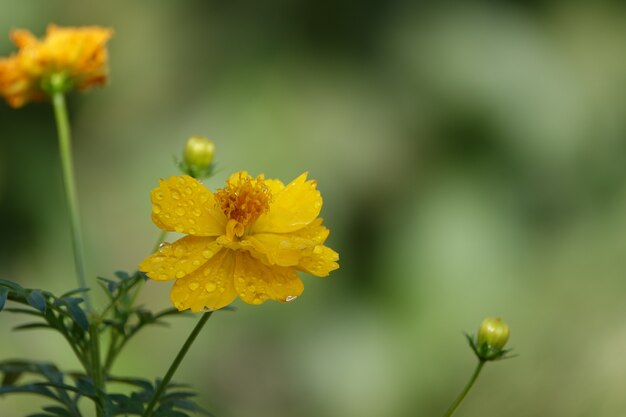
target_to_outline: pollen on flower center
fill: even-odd
[[[265,182],[263,175],[253,179],[248,173],[240,172],[238,176],[234,176],[227,180],[227,185],[223,188],[218,190],[215,195],[216,203],[228,218],[237,222],[243,226],[245,226],[256,220],[259,216],[268,211],[272,196],[271,191]]]

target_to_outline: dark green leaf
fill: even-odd
[[[6,308],[5,311],[10,312],[16,313],[20,313],[32,315],[40,317],[42,316],[41,312],[32,310],[31,309],[17,308]]]
[[[58,397],[49,389],[45,386],[40,383],[34,383],[20,386],[6,386],[0,387],[0,395],[4,394],[19,393],[25,393],[38,394],[50,398],[54,399],[58,401]]]
[[[118,288],[119,284],[120,283],[106,278],[101,277],[97,277],[97,279],[106,284],[106,290],[110,293],[114,293],[117,288]]]
[[[23,372],[17,371],[15,372],[5,372],[1,383],[1,386],[7,386],[14,385],[19,379],[23,374]]]
[[[34,323],[29,323],[17,326],[14,327],[13,330],[16,331],[33,329],[40,328],[54,329],[53,327],[46,323],[32,322]]]
[[[66,298],[80,293],[84,293],[90,291],[90,289],[88,288],[78,288],[67,292],[60,296],[59,298]]]
[[[121,280],[126,280],[130,278],[130,277],[127,272],[123,271],[116,271],[114,274],[115,276]]]
[[[83,395],[88,396],[95,396],[97,395],[97,391],[94,385],[91,380],[92,379],[86,378],[78,378],[76,382],[76,386]]]
[[[122,383],[131,385],[139,387],[148,392],[153,393],[155,388],[150,381],[144,379],[127,377],[116,377],[110,376],[107,381],[118,383]]]
[[[183,412],[172,410],[168,408],[161,408],[159,409],[153,413],[153,417],[190,417],[189,415]]]
[[[179,408],[184,410],[191,411],[205,415],[212,416],[212,414],[198,405],[191,401],[185,400],[174,400],[170,402],[175,408]]]
[[[167,394],[162,396],[160,400],[161,403],[165,403],[169,401],[187,399],[198,395],[197,393],[190,391],[178,391],[180,392],[175,392]]]
[[[69,411],[61,407],[55,406],[49,406],[47,407],[43,407],[43,411],[44,410],[48,412],[55,416],[62,417],[75,417]]]
[[[4,287],[0,287],[0,311],[2,311],[6,302],[8,296],[9,290],[9,288]]]
[[[66,305],[67,311],[77,325],[85,331],[89,330],[89,323],[86,314],[78,304],[78,302],[68,302]]]
[[[45,313],[46,309],[46,301],[41,291],[37,290],[33,290],[27,295],[26,300],[32,307],[44,313]]]
[[[18,284],[8,280],[2,279],[0,279],[0,286],[6,287],[9,288],[17,293],[23,294],[25,293],[25,289]]]

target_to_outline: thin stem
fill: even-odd
[[[203,314],[203,315],[190,334],[176,357],[172,363],[163,379],[158,386],[156,391],[153,397],[145,411],[142,417],[150,417],[154,408],[156,405],[160,397],[163,393],[186,354],[196,338],[212,314],[214,312],[208,312]]]
[[[450,417],[461,403],[471,389],[479,375],[483,367],[486,362],[484,360],[480,360],[471,378],[461,393],[456,400],[452,404],[444,415],[444,417]]]
[[[160,247],[161,245],[164,241],[168,233],[168,231],[163,229],[157,239],[152,251],[153,253],[157,251]]]
[[[91,323],[89,328],[91,357],[91,375],[96,389],[97,394],[102,404],[103,400],[102,396],[104,389],[103,376],[102,372],[100,352],[99,329],[99,323],[95,321]],[[104,411],[101,404],[96,403],[96,413],[98,417],[104,416]]]
[[[69,214],[74,255],[75,267],[77,275],[79,287],[86,288],[85,255],[80,220],[77,195],[73,165],[71,145],[71,134],[64,93],[58,92],[52,94],[52,99],[59,141],[59,145],[63,176],[67,206]],[[92,310],[89,294],[85,293],[84,297],[88,310]]]

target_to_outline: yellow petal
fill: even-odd
[[[233,283],[233,279],[235,260],[235,253],[229,250],[222,250],[213,257],[197,270],[181,279],[176,280],[171,292],[171,299],[175,307],[179,310],[185,310],[190,309],[194,312],[219,309],[231,303],[237,296]]]
[[[147,274],[151,279],[158,280],[169,280],[184,277],[199,268],[219,251],[220,247],[214,238],[208,237],[187,236],[171,244],[167,243],[163,244],[156,252],[147,258],[140,264],[139,269]]]
[[[289,301],[298,296],[303,292],[304,287],[294,268],[275,266],[268,266],[253,258],[249,253],[242,251],[236,251],[236,260],[234,274],[234,281],[236,290],[240,298],[247,303],[252,304],[260,304],[269,299],[282,302]]]
[[[307,173],[304,173],[273,195],[272,201],[268,212],[260,216],[254,224],[252,228],[252,233],[287,233],[295,231],[302,228],[312,222],[318,215],[322,206],[322,196],[316,188],[317,183],[313,180],[307,181]]]
[[[188,175],[173,176],[166,180],[161,180],[159,187],[155,188],[151,193],[153,208],[152,216],[156,225],[165,230],[199,236],[217,236],[224,233],[226,222],[226,218],[220,210],[216,208],[213,194],[198,181]]]
[[[316,246],[324,242],[328,236],[329,232],[327,228],[321,225],[322,219],[318,218],[309,225],[295,232],[282,234],[266,233],[255,234],[247,237],[240,243],[243,249],[250,250],[255,257],[262,260],[268,265],[291,266],[298,265],[301,258],[310,252]]]
[[[339,256],[337,252],[323,245],[319,245],[314,247],[310,253],[302,257],[299,262],[298,268],[303,271],[317,276],[324,277],[328,276],[331,271],[339,268],[337,261],[339,260]]]

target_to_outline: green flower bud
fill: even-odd
[[[187,140],[184,150],[184,162],[190,165],[194,165],[199,168],[206,168],[212,163],[215,150],[215,144],[210,140],[204,137],[194,136]]]
[[[214,167],[212,163],[215,151],[215,144],[210,140],[204,137],[194,136],[188,139],[185,145],[183,153],[183,160],[178,164],[182,172],[198,179],[209,177],[212,172]]]
[[[501,318],[485,318],[482,322],[479,329],[477,343],[479,347],[485,345],[492,350],[501,350],[506,344],[509,338],[510,332],[509,327],[503,322]]]

